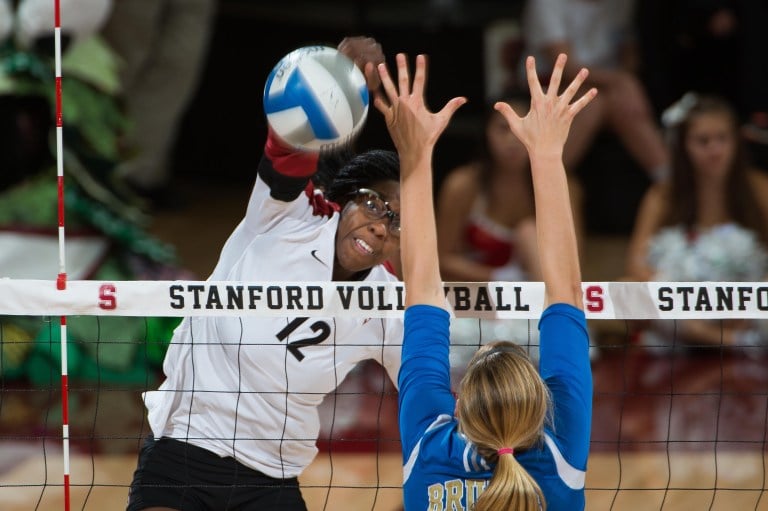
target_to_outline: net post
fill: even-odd
[[[62,70],[61,61],[61,9],[60,0],[54,0],[55,80],[56,120],[56,138],[58,222],[59,256],[59,271],[56,281],[56,289],[62,291],[66,290],[67,276],[66,278],[64,183],[63,160]],[[68,376],[67,343],[67,333],[66,316],[61,316],[60,321],[61,380],[62,408],[62,433],[63,467],[64,511],[69,511],[71,507],[70,496],[69,422],[69,410],[68,399],[69,395]]]

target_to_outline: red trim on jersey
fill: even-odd
[[[400,276],[398,275],[396,270],[392,263],[388,260],[386,260],[383,264],[383,265],[388,272],[399,279],[400,279]]]
[[[274,169],[281,174],[290,177],[308,177],[312,175],[316,172],[319,157],[319,153],[315,152],[303,152],[294,150],[286,145],[269,128],[267,140],[265,146],[265,154],[270,160]]]
[[[479,223],[471,221],[466,227],[464,233],[465,242],[477,262],[493,267],[501,267],[507,265],[517,256],[515,249],[515,245],[512,239],[501,236],[497,233],[492,232]]]
[[[328,216],[329,218],[336,212],[340,212],[340,207],[337,203],[327,200],[324,196],[321,190],[316,190],[312,181],[310,180],[307,184],[304,192],[308,198],[309,202],[313,209],[313,214],[316,216]]]

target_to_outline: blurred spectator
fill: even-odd
[[[0,39],[0,131],[1,137],[0,165],[3,170],[0,180],[0,188],[5,188],[37,175],[53,160],[49,134],[53,126],[55,109],[54,16],[55,4],[47,0],[23,0],[19,2],[2,2],[4,28],[0,30],[5,37]],[[61,66],[65,84],[62,89],[62,103],[66,109],[64,127],[65,164],[71,173],[86,167],[92,173],[88,184],[92,193],[98,194],[102,200],[107,199],[112,169],[121,156],[117,141],[127,124],[115,97],[118,86],[115,53],[97,36],[112,7],[112,0],[61,0],[61,11],[67,15],[61,17]]]
[[[687,91],[718,95],[730,101],[736,109],[745,134],[750,141],[768,145],[768,66],[763,64],[768,47],[768,40],[764,32],[768,22],[768,3],[763,0],[645,0],[639,3],[637,12],[641,48],[645,65],[644,76],[658,109],[664,109]]]
[[[10,0],[0,0],[0,44],[10,36],[13,26],[13,15]]]
[[[736,113],[726,101],[720,98],[689,93],[663,114],[664,123],[669,126],[672,157],[671,175],[668,182],[654,185],[647,191],[640,208],[628,250],[627,275],[631,281],[762,281],[768,276],[768,177],[749,164],[740,135]],[[765,324],[743,320],[730,320],[723,323],[709,321],[691,320],[678,323],[675,337],[685,343],[734,346],[738,345],[755,346],[768,342],[768,331]],[[641,339],[646,345],[667,346],[673,341],[672,322],[658,322],[642,334]]]
[[[149,235],[144,228],[147,218],[120,192],[115,170],[123,156],[119,142],[128,124],[118,96],[117,56],[98,35],[112,5],[111,0],[62,0],[61,50],[63,129],[63,151],[56,155],[55,130],[56,94],[54,48],[54,3],[49,0],[24,0],[19,3],[0,1],[3,25],[0,43],[0,241],[0,278],[54,279],[59,271],[59,204],[55,157],[62,156],[65,180],[63,205],[67,236],[65,250],[67,279],[74,280],[92,279],[113,281],[146,279],[173,280],[193,277],[179,266],[173,248]],[[147,383],[160,363],[177,318],[101,318],[73,317],[68,322],[68,369],[71,380]],[[5,316],[0,317],[0,330],[7,333],[0,349],[0,375],[5,380],[21,378],[33,385],[50,386],[61,363],[60,350],[52,348],[58,342],[48,322],[33,318]],[[8,345],[18,346],[13,357],[6,356]]]
[[[147,200],[149,207],[166,208],[178,205],[178,192],[169,189],[173,164],[171,157],[180,122],[197,85],[208,47],[215,8],[215,0],[123,0],[115,2],[112,14],[103,32],[104,36],[124,61],[121,76],[124,94],[134,127],[126,143],[136,154],[122,165],[118,171],[138,194]]]
[[[510,130],[506,121],[492,106],[492,100],[486,107],[484,124],[479,143],[480,149],[477,159],[451,170],[441,183],[436,204],[436,218],[441,276],[447,281],[458,282],[520,281],[542,281],[536,237],[533,191],[526,149]],[[539,359],[539,333],[529,320],[456,318],[451,322],[450,339],[450,357],[453,384],[458,382],[466,365],[478,348],[478,334],[483,343],[502,338],[513,340],[523,347],[533,360]],[[522,116],[529,110],[530,100],[528,94],[510,94],[503,100],[508,102]],[[579,183],[571,176],[569,182],[572,203],[577,204],[581,200]],[[579,209],[574,206],[574,217],[577,227],[577,236],[581,236]],[[597,347],[591,346],[590,359],[598,356]],[[583,115],[589,106],[578,115]]]
[[[443,181],[438,192],[436,207],[437,234],[441,274],[446,281],[465,282],[510,281],[542,281],[537,246],[533,191],[526,149],[510,130],[504,117],[494,109],[492,100],[486,108],[484,125],[479,142],[480,148],[477,159],[450,171]],[[457,370],[463,368],[477,349],[478,328],[486,341],[503,338],[516,340],[534,360],[538,360],[538,331],[526,320],[507,320],[456,318],[451,325],[451,365]],[[529,110],[530,98],[524,94],[511,94],[504,99],[522,116]],[[573,200],[578,201],[579,186],[577,182],[569,184]],[[453,379],[458,380],[460,372],[454,372]],[[597,353],[591,349],[592,357]]]
[[[584,87],[597,87],[600,92],[597,98],[574,122],[566,148],[577,162],[587,152],[599,130],[606,127],[614,132],[630,154],[653,181],[662,179],[667,175],[669,161],[668,152],[642,84],[637,77],[638,59],[634,30],[634,0],[528,0],[523,11],[523,32],[527,54],[534,55],[541,70],[550,69],[558,53],[566,53],[569,57],[564,80],[571,80],[581,67],[588,67],[590,72]]]
[[[68,15],[61,16],[61,35],[80,40],[87,38],[95,33],[102,27],[112,8],[113,0],[62,0],[60,4],[61,11]],[[34,45],[37,40],[48,37],[52,34],[55,23],[55,2],[43,0],[21,0],[18,4],[15,20],[15,33],[16,41],[22,48],[28,48]]]
[[[528,168],[529,163],[525,148],[509,129],[503,115],[488,107],[482,138],[482,154],[479,159],[452,170],[444,180],[440,188],[436,207],[441,273],[447,281],[541,280],[535,230],[533,191]],[[507,100],[518,113],[528,112],[529,98],[518,97]]]

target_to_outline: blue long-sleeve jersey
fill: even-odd
[[[490,480],[493,467],[478,454],[476,447],[458,431],[458,421],[454,416],[455,400],[450,387],[449,343],[449,314],[442,309],[424,304],[408,307],[405,314],[405,335],[399,379],[400,428],[404,465],[404,501],[406,511],[421,510],[437,511],[470,509]],[[554,409],[552,427],[546,426],[542,445],[514,454],[517,459],[541,486],[549,511],[585,509],[584,484],[590,437],[592,402],[592,380],[588,349],[588,337],[584,312],[568,304],[553,304],[545,310],[539,322],[540,338],[540,372],[552,395]]]

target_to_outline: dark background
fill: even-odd
[[[470,100],[456,115],[437,146],[434,159],[437,188],[449,170],[473,157],[481,134],[484,103],[483,32],[490,22],[503,18],[519,18],[522,1],[461,2],[453,8],[441,10],[436,2],[421,1],[375,2],[340,0],[319,2],[281,1],[278,5],[246,0],[221,0],[219,6],[205,70],[196,95],[184,118],[175,149],[174,175],[224,179],[250,185],[266,134],[262,102],[263,85],[270,70],[282,56],[299,47],[319,43],[336,46],[347,35],[365,35],[375,37],[381,44],[391,67],[396,53],[404,52],[411,56],[421,53],[429,55],[428,103],[436,109],[455,96],[464,95]],[[647,178],[610,134],[604,134],[578,170],[589,205],[585,214],[586,227],[592,232],[625,234],[629,232],[639,200],[648,185]],[[371,107],[366,126],[357,142],[357,150],[392,147],[380,114]]]
[[[482,30],[489,16],[517,16],[516,2],[495,2],[472,4],[473,16],[459,20],[442,19],[429,9],[426,2],[394,2],[373,6],[361,1],[305,2],[283,1],[280,6],[263,6],[261,2],[225,0],[220,3],[206,68],[195,99],[185,118],[176,150],[177,172],[207,174],[214,171],[217,175],[250,179],[252,175],[249,168],[259,156],[266,131],[261,103],[264,84],[270,70],[282,56],[299,47],[319,43],[335,46],[347,35],[367,35],[375,38],[382,44],[390,66],[397,52],[429,54],[428,103],[436,108],[452,97],[462,95],[471,99],[457,118],[453,132],[467,131],[462,127],[483,109],[483,93]],[[358,142],[358,148],[391,147],[380,115],[371,107],[366,126]],[[445,143],[446,148],[455,149],[457,144]]]

